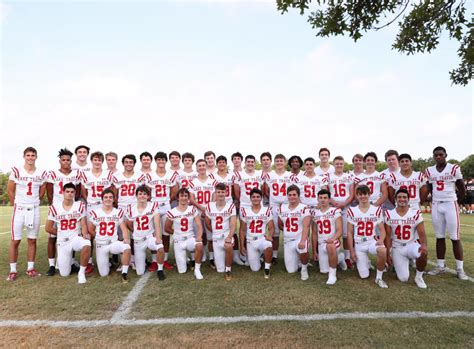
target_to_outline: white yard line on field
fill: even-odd
[[[140,320],[132,319],[128,320],[124,319],[115,321],[111,320],[95,320],[65,321],[43,320],[0,320],[0,327],[31,327],[82,328],[102,327],[114,325],[119,326],[171,325],[178,324],[231,323],[254,322],[283,321],[320,321],[370,319],[408,319],[431,318],[454,318],[461,317],[474,318],[474,312],[459,311],[449,312],[428,312],[415,311],[411,312],[377,312],[363,313],[359,312],[349,313],[318,314],[302,315],[272,315],[250,316],[220,317],[191,317],[148,319]]]
[[[450,268],[446,267],[446,271],[451,274],[456,275],[457,275],[457,274],[456,270],[454,270]],[[428,260],[427,263],[433,266],[435,266],[437,265],[436,262],[434,262],[430,260]],[[474,282],[474,278],[469,276],[468,277],[468,281]]]
[[[124,301],[119,308],[113,315],[110,321],[111,323],[115,323],[123,321],[126,317],[130,311],[133,305],[137,300],[145,285],[149,279],[152,273],[147,273],[141,277],[127,296]]]
[[[11,231],[6,231],[8,232],[4,232],[0,233],[0,235],[12,234],[11,233]],[[45,227],[45,225],[41,225],[40,228]]]

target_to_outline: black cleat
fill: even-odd
[[[265,267],[264,272],[264,277],[265,279],[269,279],[270,277],[270,269],[266,269]]]
[[[166,278],[163,270],[158,270],[157,272],[157,276],[160,281],[166,280],[164,279]]]
[[[122,273],[122,283],[124,283],[124,284],[129,282],[128,273]]]
[[[195,266],[195,260],[191,260],[190,264],[191,266],[191,270],[193,270],[194,272]]]
[[[80,268],[80,267],[75,264],[72,264],[71,267],[71,274],[75,274],[79,272]]]
[[[275,257],[273,257],[272,260],[272,265],[276,265],[278,262],[277,258]]]
[[[226,271],[225,274],[225,280],[227,281],[231,281],[232,279],[231,271]]]
[[[215,264],[214,259],[210,259],[209,263],[211,268],[213,269],[217,269],[216,268]]]
[[[55,274],[55,266],[50,266],[46,275],[49,276],[54,276]]]

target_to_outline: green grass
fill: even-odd
[[[161,283],[152,275],[130,314],[131,318],[143,319],[165,317],[223,316],[277,314],[305,314],[342,312],[463,311],[474,311],[474,282],[460,282],[454,275],[447,274],[437,277],[426,276],[427,290],[418,290],[413,281],[413,270],[409,283],[400,283],[393,272],[384,275],[390,289],[384,290],[375,287],[373,274],[369,280],[360,280],[356,271],[338,272],[338,283],[332,287],[325,286],[326,276],[310,268],[310,279],[306,282],[301,281],[298,274],[286,274],[281,252],[278,265],[272,268],[271,280],[264,280],[263,272],[253,273],[244,267],[233,266],[233,281],[227,282],[206,264],[202,268],[205,279],[199,282],[194,279],[191,271],[179,276],[175,270],[167,273],[167,280]],[[173,346],[218,345],[211,340],[218,335],[226,346],[243,345],[250,340],[253,346],[268,344],[277,347],[302,346],[474,346],[473,319],[456,318],[452,319],[394,320],[339,320],[304,323],[287,322],[247,323],[228,325],[182,325],[134,328],[93,329],[76,331],[61,329],[0,329],[4,345],[27,333],[29,340],[48,345],[73,343],[78,340],[85,344],[116,339],[120,338],[120,345],[143,345],[149,344]],[[33,280],[26,277],[26,240],[21,245],[18,266],[20,276],[15,284],[4,281],[9,271],[7,251],[10,240],[10,234],[0,234],[0,288],[0,319],[49,319],[56,320],[109,319],[139,278],[131,271],[131,283],[123,285],[117,272],[106,278],[100,278],[97,273],[89,277],[87,285],[77,285],[76,275],[66,278],[45,276]],[[463,215],[461,219],[466,271],[470,276],[474,276],[474,216]],[[46,252],[47,235],[42,227],[38,243],[37,268],[45,273],[48,267]],[[9,232],[11,207],[0,207],[0,233]],[[429,215],[425,215],[427,232],[429,237],[429,258],[434,261],[434,235]],[[448,241],[447,265],[454,269],[454,261]],[[55,337],[52,342],[44,342],[49,335]],[[45,219],[46,208],[42,208],[42,223]],[[143,330],[147,333],[147,337],[139,337]]]

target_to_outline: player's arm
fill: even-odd
[[[168,218],[166,218],[165,225],[165,229],[164,227],[165,232],[169,234],[173,234],[174,233],[173,228],[173,221]]]
[[[162,243],[161,226],[161,217],[159,213],[153,216],[154,227],[155,231],[155,236],[156,244],[160,244]]]
[[[85,186],[81,186],[81,194],[83,199],[87,201],[88,193],[88,191]]]
[[[429,190],[429,186],[426,184],[423,184],[419,190],[420,198],[420,204],[424,203],[428,201],[428,197],[430,192]]]
[[[82,237],[88,240],[91,240],[91,236],[89,233],[88,229],[88,225],[86,217],[84,217],[80,220],[81,224],[81,233]]]
[[[53,200],[53,183],[47,183],[46,186],[46,192],[49,205],[51,205]]]
[[[83,187],[81,183],[79,183],[76,185],[75,200],[76,201],[77,201],[81,198],[82,192],[82,187]]]
[[[273,237],[275,230],[275,228],[273,220],[270,220],[267,225],[267,240],[272,241],[273,241]]]
[[[117,188],[112,184],[108,189],[111,189],[113,191],[114,195],[114,207],[117,207],[118,205],[118,201],[119,197]]]
[[[47,183],[45,183],[41,185],[39,189],[39,199],[41,200],[44,196],[46,193],[46,189]]]
[[[337,216],[335,223],[336,233],[333,238],[329,239],[327,239],[326,243],[333,243],[339,239],[342,235],[342,218],[340,215],[338,218]]]
[[[348,199],[344,202],[344,206],[342,207],[345,207],[351,204],[354,199],[355,193],[355,185],[352,183],[349,187],[349,194],[350,192]]]
[[[207,215],[205,218],[205,227],[206,227],[208,231],[213,231],[212,227],[212,223],[209,217]]]
[[[15,194],[16,188],[16,184],[14,181],[10,180],[9,179],[7,186],[7,193],[10,203],[10,205],[14,205]]]
[[[96,228],[94,224],[91,222],[86,223],[88,224],[88,231],[91,237],[94,238],[96,234],[95,228]]]
[[[388,199],[394,206],[395,204],[395,189],[393,187],[389,186],[388,189]]]
[[[225,242],[227,243],[231,243],[232,241],[233,235],[235,234],[237,222],[237,219],[235,215],[232,215],[230,219],[230,228],[228,236],[226,238]]]
[[[133,221],[132,221],[128,219],[125,220],[128,230],[129,229],[131,231],[133,231]],[[156,228],[156,225],[155,226]]]
[[[382,222],[378,224],[379,230],[379,240],[377,240],[376,245],[384,245],[385,239],[386,237],[385,224]]]
[[[120,225],[121,231],[122,229],[123,237],[123,242],[127,244],[130,244],[130,234],[129,229],[128,229],[126,224],[125,221],[121,221],[123,222]]]
[[[240,186],[238,184],[234,184],[233,186],[234,190],[235,200],[239,203],[240,203],[241,195]]]
[[[421,245],[419,250],[421,253],[422,254],[427,254],[427,237],[424,225],[424,222],[420,222],[416,227],[417,232],[418,234],[420,245]]]
[[[55,235],[57,235],[57,226],[55,226],[55,222],[49,219],[47,219],[45,226],[45,231],[50,234]]]
[[[386,231],[385,245],[387,249],[387,263],[388,265],[392,265],[391,251],[392,243],[392,238],[391,226],[387,224],[385,224],[385,233]]]
[[[384,181],[381,185],[380,192],[381,190],[381,197],[373,204],[376,206],[380,206],[387,200],[388,196],[387,183],[385,182]]]
[[[354,226],[350,223],[348,221],[347,226],[347,241],[349,246],[351,259],[355,262],[357,261],[357,258],[354,247],[354,236],[353,238],[354,232]]]
[[[179,188],[178,184],[175,184],[170,190],[170,202],[171,202],[178,198],[176,196],[179,189]]]
[[[301,239],[298,245],[298,248],[302,249],[306,247],[305,246],[308,240],[309,235],[309,231],[311,223],[311,216],[308,216],[304,218],[302,223],[303,225],[302,234]]]
[[[284,227],[284,225],[282,220],[279,216],[278,218],[278,227],[280,231],[283,231]]]
[[[315,262],[318,258],[318,252],[317,254],[318,248],[317,250],[318,242],[318,238],[317,240],[318,234],[317,225],[314,221],[312,224],[312,234],[311,239],[313,255],[313,259]]]
[[[269,188],[268,184],[265,182],[262,187],[262,192],[265,197],[269,198],[270,191]]]
[[[196,225],[197,230],[196,237],[196,243],[202,243],[203,228],[202,223],[202,222],[199,216],[198,215],[194,221]]]
[[[456,193],[458,201],[461,205],[466,194],[466,189],[464,184],[463,179],[457,179],[455,183],[456,187]]]
[[[240,248],[241,253],[244,257],[246,254],[245,241],[247,226],[247,225],[241,218],[240,223],[239,238]]]

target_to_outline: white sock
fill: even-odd
[[[463,261],[457,260],[457,259],[455,260],[456,264],[456,269],[459,270],[463,270]]]
[[[122,273],[128,273],[129,267],[128,265],[122,265]]]
[[[200,270],[201,264],[202,263],[195,263],[195,270]]]
[[[336,268],[329,267],[329,275],[336,276]]]
[[[416,277],[418,278],[422,278],[424,273],[424,271],[420,271],[416,270]]]
[[[54,267],[55,265],[55,258],[48,258],[49,265],[50,267]]]
[[[17,270],[17,263],[10,263],[10,272],[15,272],[16,274]]]
[[[158,263],[158,270],[163,270],[163,264]]]
[[[157,262],[157,254],[153,254],[151,255],[152,261],[153,262]]]
[[[35,262],[32,262],[28,261],[27,264],[28,265],[27,270],[31,270],[35,268],[34,267]]]
[[[308,266],[307,264],[302,264],[301,266],[301,270],[304,271],[306,271]]]
[[[376,279],[381,279],[383,278],[383,274],[384,272],[377,269],[377,274]]]
[[[209,252],[209,259],[214,259],[214,252]]]
[[[80,274],[85,274],[86,266],[80,266],[79,271]]]
[[[270,269],[271,265],[271,263],[266,263],[265,261],[265,269]]]
[[[93,261],[92,257],[90,257],[88,263],[91,264],[93,263]]]
[[[443,259],[437,259],[437,266],[441,268],[444,268],[445,266],[445,260]]]
[[[277,258],[278,256],[278,250],[273,250],[272,256],[273,258]]]
[[[225,272],[230,272],[231,271],[231,267],[227,267],[226,265],[225,270]]]
[[[164,261],[168,261],[168,254],[166,251],[164,254]]]
[[[348,250],[344,250],[344,257],[345,259],[349,259],[350,257],[350,251]]]

